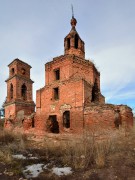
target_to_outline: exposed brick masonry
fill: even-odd
[[[10,127],[12,125],[12,121],[20,122],[21,127],[25,130],[29,131],[30,129],[34,129],[34,133],[37,134],[38,132],[65,133],[81,133],[85,129],[89,130],[89,131],[93,128],[102,128],[106,129],[113,128],[119,128],[119,124],[125,127],[131,127],[133,124],[133,117],[132,110],[128,106],[122,105],[117,106],[109,104],[105,104],[105,99],[100,90],[100,74],[93,63],[90,61],[85,59],[85,45],[77,32],[75,27],[77,22],[74,16],[71,20],[71,30],[68,35],[64,39],[64,55],[54,58],[49,62],[45,64],[45,86],[40,89],[36,91],[36,112],[37,113],[33,114],[34,110],[34,103],[32,99],[32,84],[33,82],[30,78],[30,70],[31,66],[17,59],[10,63],[9,68],[9,78],[6,80],[7,84],[7,99],[5,105],[6,118],[10,121],[7,121],[6,127]],[[116,124],[116,116],[119,121]],[[32,113],[32,116],[29,115]]]

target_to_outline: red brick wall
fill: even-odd
[[[122,124],[124,127],[126,123],[126,126],[131,127],[133,126],[133,117],[132,110],[128,107],[123,105],[119,106],[106,104],[107,105],[91,105],[91,107],[89,107],[85,108],[84,116],[85,122],[85,127],[88,128],[96,128],[94,129],[98,130],[98,128],[105,128],[103,129],[115,128],[114,119],[115,121],[115,110],[118,109],[120,110],[120,112]]]
[[[21,95],[21,88],[23,84],[25,84],[27,88],[27,101],[32,101],[32,95],[33,97],[32,91],[33,93],[32,89],[32,85],[31,81],[27,81],[24,79],[16,77],[17,78],[13,78],[8,81],[7,86],[7,102],[9,102],[15,100],[23,100],[23,99]],[[10,98],[10,88],[12,82],[13,86],[13,99]]]
[[[74,127],[75,130],[76,115],[78,118],[78,114],[80,117],[81,121],[82,119],[82,111],[79,111],[79,113],[76,112],[75,109],[83,106],[83,100],[84,96],[83,91],[83,81],[81,80],[69,80],[71,81],[66,81],[53,84],[42,89],[37,91],[37,101],[36,105],[37,109],[36,114],[36,121],[38,121],[37,124],[42,124],[42,121],[46,121],[50,114],[51,115],[57,115],[57,117],[59,124],[61,130],[63,127],[63,112],[67,110],[70,110],[71,112],[71,129]],[[55,100],[53,96],[53,88],[55,87],[59,87],[59,100]],[[40,127],[42,127],[42,125],[38,125],[38,129]],[[38,120],[41,119],[43,120]]]
[[[5,117],[8,118],[10,117],[10,115],[14,117],[15,117],[16,108],[14,104],[10,104],[12,105],[7,105],[9,106],[5,107]]]
[[[59,68],[60,70],[60,81],[63,81],[69,79],[70,75],[71,77],[72,62],[72,58],[67,58],[66,60],[64,56],[60,56],[57,60],[57,58],[52,59],[54,60],[50,62],[45,65],[45,69],[46,85],[48,85],[54,82],[55,82],[55,75],[54,70]]]
[[[127,126],[129,126],[133,127],[133,114],[131,108],[127,107],[129,106],[124,106],[120,105],[119,107],[122,119],[124,125],[125,124]]]
[[[91,94],[93,85],[96,79],[97,79],[99,90],[100,92],[100,74],[95,67],[93,63],[89,61],[73,55],[65,55],[58,57],[52,59],[54,60],[50,62],[45,65],[45,69],[46,85],[45,87],[37,91],[36,98],[36,118],[37,129],[43,128],[45,126],[45,122],[49,116],[50,115],[57,115],[57,119],[59,123],[60,129],[62,132],[63,128],[63,113],[66,109],[61,110],[61,107],[65,105],[66,106],[70,106],[70,130],[76,132],[74,131],[79,131],[83,129],[84,123],[83,107],[86,99],[89,99],[89,104],[91,100]],[[53,89],[57,87],[59,87],[59,100],[56,101],[54,98]],[[54,70],[57,70],[55,69],[59,69],[60,73],[60,79],[58,80],[55,79],[55,75]]]
[[[18,59],[14,59],[9,65],[9,78],[6,80],[7,84],[7,97],[4,107],[5,105],[5,118],[9,118],[10,115],[15,116],[16,116],[17,112],[21,110],[24,110],[26,116],[27,115],[33,113],[35,110],[35,106],[33,101],[32,92],[32,86],[33,82],[30,78],[30,70],[31,66],[30,66],[26,63]],[[26,88],[27,88],[26,93],[26,98],[25,100],[22,96],[22,85],[25,84]],[[13,96],[11,99],[11,95],[10,91],[11,83],[13,86]]]
[[[76,30],[72,30],[74,31],[70,30],[73,31],[69,33],[64,39],[64,53],[67,54],[71,54],[71,55],[73,54],[82,58],[85,58],[85,49],[84,45],[85,47],[84,43],[78,35],[78,48],[75,48],[75,34],[77,34]],[[70,48],[68,48],[68,41],[67,43],[68,39],[70,39]]]
[[[29,115],[33,113],[34,111],[35,113],[35,106],[33,102],[33,104],[31,103],[29,104],[25,103],[23,104],[21,103],[17,105],[14,103],[12,104],[10,104],[5,107],[5,118],[9,118],[10,116],[15,117],[16,117],[18,111],[23,110],[25,115]]]
[[[62,56],[52,59],[54,60],[50,62],[45,65],[45,69],[46,85],[48,85],[54,82],[55,82],[55,77],[54,70],[59,68],[60,70],[60,81],[63,81],[72,78],[82,78],[86,80],[87,82],[92,84],[93,85],[95,81],[95,79],[97,79],[99,91],[100,89],[100,74],[95,67],[93,63],[88,60],[83,59],[79,57],[72,55],[64,55],[66,56]]]
[[[9,64],[9,77],[13,77],[14,75],[18,75],[22,76],[22,69],[25,69],[25,74],[23,74],[24,77],[30,79],[30,72],[31,66],[30,66],[26,63],[19,60],[20,59],[15,59],[14,61]],[[12,70],[14,67],[14,73],[13,75]]]

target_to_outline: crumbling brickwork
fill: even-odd
[[[46,63],[45,68],[46,85],[41,89],[37,91],[36,102],[36,121],[38,129],[46,129],[46,123],[50,117],[54,116],[57,120],[59,125],[60,132],[66,131],[71,132],[81,132],[85,128],[92,124],[100,125],[102,123],[104,127],[110,127],[114,128],[115,112],[118,107],[114,105],[106,105],[104,96],[100,93],[100,74],[93,63],[90,61],[85,59],[85,50],[84,43],[81,39],[75,28],[77,22],[74,17],[71,21],[72,28],[69,34],[65,37],[64,42],[65,54],[61,56],[55,58],[50,62]],[[131,109],[127,107],[123,115],[123,111],[120,112],[123,122],[125,117],[126,122],[131,122],[127,124],[132,124],[132,114]],[[121,108],[125,108],[125,106],[121,106]]]
[[[32,86],[33,82],[30,78],[30,72],[31,66],[24,62],[18,59],[15,59],[8,65],[9,69],[9,77],[6,81],[7,85],[7,96],[6,101],[4,105],[5,109],[5,118],[8,119],[16,119],[17,113],[22,110],[24,111],[24,115],[29,115],[35,111],[35,105],[32,98]]]
[[[89,128],[94,128],[98,130],[98,128],[104,128],[102,129],[110,128],[119,128],[121,126],[125,127],[124,126],[128,127],[128,128],[133,126],[133,116],[131,108],[127,107],[129,106],[122,105],[118,106],[118,105],[107,104],[97,105],[94,104],[90,106],[85,108],[84,114],[85,128],[91,129]],[[117,122],[120,123],[116,127],[115,120],[117,112],[119,114],[121,122]]]
[[[7,99],[5,105],[6,116],[10,120],[6,122],[8,127],[12,126],[12,122],[16,118],[16,122],[20,122],[20,124],[23,129],[28,131],[33,128],[37,134],[40,131],[48,133],[81,133],[85,129],[89,130],[89,131],[93,128],[101,128],[105,129],[114,128],[118,128],[121,126],[129,127],[133,126],[133,116],[132,111],[129,107],[122,105],[118,106],[109,104],[105,104],[105,99],[100,90],[100,73],[92,62],[92,61],[85,59],[85,45],[77,32],[75,27],[77,22],[74,16],[71,20],[71,24],[72,28],[68,35],[64,39],[64,55],[59,56],[54,58],[49,62],[45,64],[45,86],[36,92],[36,113],[31,116],[29,115],[34,112],[34,104],[32,100],[32,84],[33,82],[30,78],[30,69],[31,67],[27,64],[17,59],[12,62],[9,66],[9,71],[10,77],[6,80],[7,84]],[[28,89],[26,97],[26,89]],[[24,113],[22,114],[22,109]]]

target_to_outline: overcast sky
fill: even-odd
[[[101,74],[101,89],[102,93],[106,98],[106,103],[122,104],[126,104],[135,109],[135,0],[0,0],[0,68],[1,66],[0,75],[0,104],[1,106],[6,96],[6,85],[5,81],[8,77],[8,68],[7,66],[13,59],[18,58],[24,61],[32,66],[31,73],[31,79],[34,80],[34,101],[36,94],[36,90],[44,86],[45,82],[44,73],[44,64],[49,61],[54,57],[64,54],[64,38],[69,32],[71,28],[70,23],[71,15],[71,4],[73,4],[75,17],[78,23],[76,28],[80,36],[85,43],[86,59],[91,59],[96,65]]]

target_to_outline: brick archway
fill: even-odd
[[[63,114],[63,126],[66,128],[70,128],[70,111],[65,111]]]

